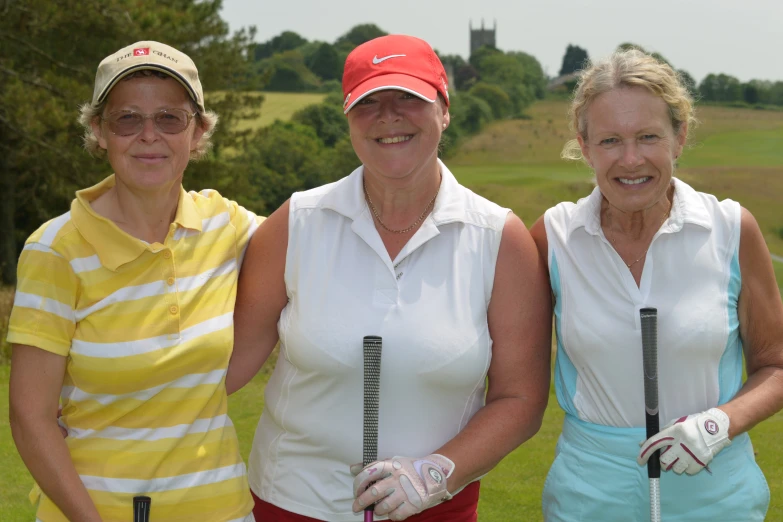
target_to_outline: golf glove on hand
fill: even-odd
[[[731,443],[728,437],[729,429],[729,416],[721,410],[716,408],[712,408],[708,411],[679,418],[665,426],[661,431],[643,443],[636,462],[641,466],[645,465],[647,461],[656,450],[661,449],[660,459],[661,469],[665,471],[671,470],[678,474],[685,472],[690,475],[694,475],[706,467],[709,472],[708,464],[719,451]]]
[[[358,512],[375,503],[374,511],[376,515],[388,515],[390,520],[402,520],[451,498],[446,488],[447,479],[453,472],[455,465],[450,459],[438,454],[432,454],[422,458],[394,457],[388,459],[374,462],[363,468],[361,464],[351,466],[351,471],[355,476],[353,487],[356,499],[353,504],[353,511]]]

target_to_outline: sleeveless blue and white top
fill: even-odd
[[[555,382],[558,401],[565,412],[587,422],[614,427],[640,427],[645,425],[642,351],[639,310],[648,306],[658,309],[659,406],[662,424],[681,416],[702,411],[730,401],[742,385],[742,348],[739,331],[738,300],[741,284],[739,257],[741,206],[736,202],[701,193],[675,178],[671,214],[655,235],[646,256],[640,286],[603,233],[600,224],[601,193],[597,187],[590,196],[573,203],[564,202],[545,212],[550,278],[555,301],[557,344]]]

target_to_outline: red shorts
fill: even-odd
[[[450,501],[442,503],[419,514],[408,518],[407,522],[439,522],[443,521],[454,522],[477,522],[477,512],[480,482],[473,482],[466,487]],[[256,522],[323,522],[317,519],[289,512],[264,501],[260,499],[251,491],[255,504],[253,511]],[[363,520],[357,516],[357,521]]]

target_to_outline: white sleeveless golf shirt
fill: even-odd
[[[566,412],[588,422],[616,427],[640,427],[645,425],[643,374],[639,309],[652,306],[658,309],[658,341],[659,405],[662,425],[679,416],[700,412],[730,401],[742,385],[742,355],[737,306],[741,284],[739,263],[740,205],[732,200],[719,201],[713,196],[698,192],[675,177],[673,203],[670,216],[655,235],[647,253],[639,288],[622,260],[605,237],[600,226],[601,193],[598,188],[577,203],[562,203],[545,212],[551,286],[555,297],[555,315],[558,346],[555,379],[558,401]]]
[[[378,335],[383,339],[380,385],[378,457],[429,455],[455,436],[484,404],[485,381],[491,357],[492,340],[488,332],[487,315],[499,246],[508,211],[463,188],[441,162],[442,182],[433,210],[393,262],[388,256],[362,192],[363,167],[340,181],[291,196],[285,280],[289,301],[279,320],[280,356],[265,391],[265,404],[249,460],[249,482],[257,497],[292,512],[327,521],[355,521],[350,465],[362,461],[363,399],[363,336]]]

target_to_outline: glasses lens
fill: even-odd
[[[160,111],[154,115],[154,121],[156,125],[162,132],[172,134],[180,133],[187,128],[189,121],[189,114],[187,111],[179,109],[166,109],[161,111]]]
[[[143,116],[137,113],[129,111],[121,111],[119,112],[111,113],[106,120],[112,133],[122,136],[126,136],[138,133],[143,124]]]

